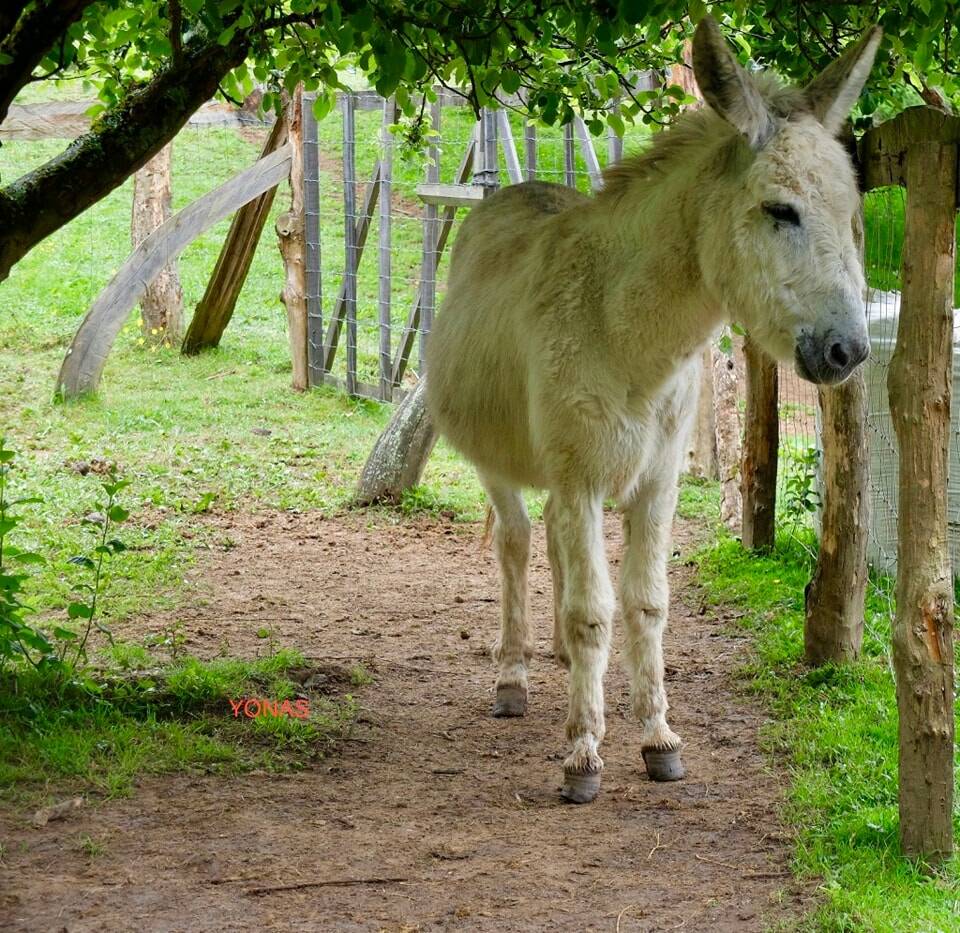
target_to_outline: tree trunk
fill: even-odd
[[[953,364],[953,315],[957,146],[918,142],[910,147],[907,158],[907,191],[903,256],[903,290],[896,345],[888,373],[890,408],[899,446],[898,565],[893,646],[899,716],[899,780],[900,839],[904,854],[939,863],[953,855],[954,707],[953,589],[947,539],[948,450]]]
[[[287,312],[289,341],[292,364],[292,387],[299,392],[308,389],[307,299],[306,294],[306,254],[303,181],[302,118],[302,88],[298,87],[290,106],[288,137],[292,154],[290,178],[291,208],[277,219],[276,226],[285,272],[285,282],[281,297]]]
[[[711,350],[707,346],[702,354],[697,414],[688,445],[686,461],[686,472],[693,476],[706,479],[713,479],[717,477],[717,461],[716,438],[714,419],[714,403]]]
[[[741,537],[744,548],[754,550],[768,550],[774,546],[777,464],[779,443],[778,378],[777,364],[756,345],[748,335],[745,340],[744,349],[746,364],[746,403],[742,469],[743,520]]]
[[[182,352],[189,355],[218,346],[223,333],[231,318],[257,248],[263,229],[272,207],[277,190],[276,186],[244,206],[235,214],[207,287],[194,312],[182,344]],[[274,125],[259,158],[270,154],[286,142],[289,106]]]
[[[77,138],[62,153],[0,190],[0,282],[7,278],[13,265],[38,243],[112,191],[172,139],[191,115],[215,93],[223,76],[245,60],[250,37],[239,29],[228,46],[197,41],[186,47],[179,67],[162,71],[153,81],[128,93],[121,104],[98,119],[94,130]]]
[[[131,229],[132,246],[135,250],[146,237],[164,223],[172,214],[171,173],[172,143],[166,146],[135,174]],[[170,346],[180,341],[183,331],[183,294],[175,259],[165,266],[147,287],[141,300],[143,335],[147,344],[155,346]]]
[[[714,418],[719,479],[721,484],[721,522],[732,531],[740,529],[742,521],[742,504],[740,486],[741,442],[740,414],[738,408],[738,388],[735,355],[725,353],[715,344],[711,349],[711,370],[713,380]]]
[[[379,438],[365,465],[355,496],[356,505],[364,505],[379,502],[398,502],[405,490],[418,484],[436,440],[436,434],[426,408],[426,377],[419,380],[413,389],[396,408],[388,425]]]
[[[805,619],[804,634],[806,660],[813,665],[854,660],[859,656],[862,643],[867,572],[867,538],[869,530],[869,453],[867,439],[868,400],[865,378],[861,368],[840,386],[821,388],[818,393],[822,416],[823,500],[819,553],[813,576],[805,591]]]

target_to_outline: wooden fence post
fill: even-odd
[[[576,163],[574,139],[574,131],[572,123],[567,123],[563,128],[564,158],[564,173],[565,185],[572,188],[576,188]]]
[[[171,175],[172,161],[172,142],[164,147],[135,174],[131,222],[131,239],[134,250],[155,230],[171,217],[172,211]],[[183,293],[179,277],[176,258],[162,268],[153,281],[148,284],[141,298],[142,332],[147,344],[153,346],[169,346],[179,342],[183,334],[184,321],[183,308]]]
[[[277,219],[276,226],[285,272],[285,283],[280,297],[287,311],[289,341],[292,365],[292,388],[303,392],[308,386],[307,329],[307,315],[303,188],[302,113],[302,90],[299,86],[291,103],[288,137],[291,154],[290,182],[291,208]]]
[[[867,542],[869,530],[869,458],[867,426],[868,400],[864,373],[859,369],[841,386],[819,388],[818,395],[822,418],[823,496],[819,551],[813,575],[805,591],[805,613],[804,636],[806,661],[813,665],[854,660],[859,656],[863,636],[865,595],[867,582]]]
[[[536,124],[526,121],[524,127],[525,178],[529,181],[534,181],[537,177],[537,131]]]
[[[867,544],[870,516],[869,491],[868,396],[865,375],[861,367],[842,386],[818,388],[818,399],[821,416],[821,435],[823,494],[820,522],[820,543],[814,572],[805,592],[805,612],[804,635],[806,661],[815,666],[830,661],[840,663],[857,659],[862,645],[867,577]],[[864,239],[862,213],[855,229],[862,258]]]
[[[248,203],[235,214],[203,296],[195,309],[181,347],[182,354],[190,355],[217,346],[231,318],[257,248],[263,229],[272,207],[277,190],[275,186]],[[275,123],[261,152],[260,158],[264,158],[286,144],[289,105]]]
[[[774,545],[777,466],[779,442],[778,381],[777,364],[747,335],[744,345],[746,365],[746,402],[742,470],[742,498],[743,508],[741,540],[745,548],[753,550],[771,549]]]
[[[899,801],[901,846],[906,855],[936,863],[950,858],[953,852],[954,708],[953,586],[947,540],[948,447],[953,369],[953,314],[958,154],[957,143],[913,142],[908,146],[906,172],[907,191],[903,253],[903,290],[896,345],[888,373],[890,409],[899,444],[898,561],[893,647],[899,715]]]

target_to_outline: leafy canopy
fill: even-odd
[[[721,21],[743,60],[771,67],[798,81],[806,80],[873,21],[884,26],[886,38],[863,109],[867,112],[902,99],[904,85],[921,92],[938,87],[946,99],[960,103],[960,77],[956,74],[958,0],[918,0],[912,3],[761,2],[679,2],[675,0],[622,0],[607,2],[554,2],[539,0],[385,0],[378,2],[320,2],[308,0],[101,0],[91,3],[42,61],[37,76],[83,76],[96,86],[103,109],[115,107],[129,89],[172,67],[190,43],[246,41],[247,61],[221,78],[223,96],[239,101],[257,84],[268,87],[266,106],[276,105],[280,89],[291,90],[299,82],[318,94],[318,117],[331,107],[334,90],[367,79],[383,95],[397,94],[400,107],[410,116],[422,105],[421,90],[437,83],[464,89],[476,107],[522,97],[530,113],[546,123],[567,122],[577,109],[598,133],[606,121],[620,131],[623,119],[661,119],[677,109],[680,91],[637,90],[636,73],[682,63],[684,42],[696,21],[708,10]],[[619,113],[609,104],[620,98]]]

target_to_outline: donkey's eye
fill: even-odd
[[[776,222],[796,226],[800,226],[800,218],[796,209],[792,206],[788,204],[775,202],[764,202],[762,205],[762,210]]]

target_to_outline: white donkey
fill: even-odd
[[[527,707],[527,666],[533,646],[526,605],[530,526],[520,488],[545,488],[549,493],[544,513],[555,606],[554,652],[569,669],[568,756],[564,763],[564,798],[588,802],[598,794],[603,763],[598,751],[605,732],[603,687],[615,604],[603,543],[603,502],[611,496],[622,505],[625,547],[619,586],[634,712],[642,724],[642,749],[648,775],[657,781],[682,778],[681,738],[668,727],[661,642],[668,610],[667,562],[681,456],[695,409],[700,351],[722,322],[735,318],[778,360],[793,360],[801,376],[817,384],[841,382],[868,356],[863,273],[854,236],[860,198],[851,159],[837,137],[871,70],[882,32],[875,27],[804,89],[785,88],[769,76],[752,77],[736,62],[713,19],[703,18],[693,42],[694,73],[709,107],[689,112],[656,138],[648,152],[607,170],[604,190],[592,199],[565,187],[534,182],[508,187],[482,203],[465,219],[453,252],[448,292],[428,345],[428,406],[439,429],[476,467],[496,513],[495,542],[502,575],[502,630],[493,652],[499,666],[494,716],[521,716]]]

